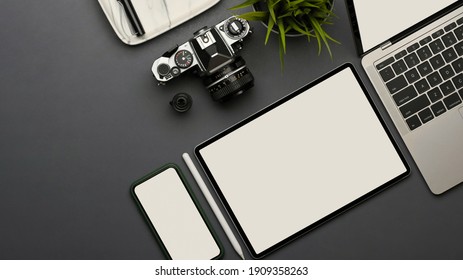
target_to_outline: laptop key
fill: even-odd
[[[415,114],[430,105],[430,102],[427,96],[428,95],[422,95],[405,104],[400,107],[399,108],[404,118],[407,118]]]
[[[452,63],[453,69],[454,69],[456,73],[462,72],[463,70],[463,58],[459,58],[459,59]]]
[[[390,80],[395,77],[395,75],[391,67],[389,66],[379,72],[384,82],[388,82]]]
[[[434,118],[434,116],[432,112],[429,108],[426,108],[418,114],[422,123],[424,124],[428,122]]]
[[[463,17],[459,19],[455,22],[460,25],[463,24]]]
[[[413,44],[407,48],[407,51],[410,53],[416,50],[420,47],[419,43],[415,43]]]
[[[438,54],[429,60],[431,64],[432,65],[434,70],[436,70],[444,66],[445,64],[444,60],[440,54]]]
[[[393,95],[393,98],[398,107],[399,106],[400,106],[411,100],[417,96],[419,96],[418,95],[414,87],[412,86],[408,86],[408,87],[397,93]]]
[[[381,62],[376,66],[377,70],[381,70],[382,69],[393,62],[394,62],[394,57],[391,57],[387,59],[386,60]]]
[[[463,40],[463,27],[461,26],[457,28],[454,31],[455,34],[458,40],[461,40],[459,41]]]
[[[463,41],[459,43],[454,46],[455,49],[460,56],[463,56]]]
[[[393,94],[399,91],[403,88],[407,86],[408,84],[404,76],[402,75],[400,76],[395,78],[386,84],[387,88],[388,88],[390,93]]]
[[[437,117],[442,114],[446,112],[447,111],[444,105],[441,101],[439,101],[431,106],[431,109],[436,117]]]
[[[444,50],[444,46],[441,40],[439,39],[437,39],[429,44],[430,47],[434,54],[436,54]]]
[[[431,65],[430,65],[428,61],[425,62],[417,66],[417,68],[420,73],[423,77],[431,73],[432,71]],[[462,60],[462,64],[463,66],[463,62]]]
[[[411,131],[421,126],[421,122],[417,115],[415,115],[406,120],[406,121]]]
[[[428,46],[425,46],[416,51],[419,57],[422,61],[426,60],[432,56],[432,53]]]
[[[462,87],[463,87],[463,73],[460,73],[460,74],[453,78],[452,80],[456,88],[459,89]]]
[[[457,43],[457,40],[454,34],[449,32],[443,36],[442,35],[442,40],[445,46],[448,47],[452,46],[453,44]]]
[[[459,93],[462,100],[463,98],[463,90],[460,90]]]
[[[436,86],[442,82],[442,78],[440,76],[438,72],[435,72],[426,77],[431,87],[435,87]]]
[[[420,45],[424,46],[425,45],[432,41],[432,40],[431,36],[429,36],[421,40],[420,41]]]
[[[408,67],[413,67],[420,63],[420,61],[418,57],[415,53],[413,53],[405,57],[404,58],[404,59]]]
[[[433,103],[443,98],[443,96],[439,88],[437,87],[431,90],[427,93],[429,98],[431,101]]]
[[[451,81],[448,81],[444,83],[439,87],[441,91],[444,95],[448,95],[456,90],[455,89],[455,88]]]
[[[454,76],[455,74],[454,70],[452,68],[450,65],[448,65],[439,70],[439,71],[443,79],[446,80]]]
[[[400,60],[392,64],[392,67],[397,75],[398,75],[408,70],[407,66],[403,60]]]
[[[430,87],[428,83],[425,78],[424,78],[419,81],[415,83],[415,87],[418,92],[420,94],[425,92],[430,89]]]
[[[456,53],[453,48],[450,48],[442,52],[442,55],[445,61],[448,63],[454,60],[458,57]]]
[[[457,93],[455,93],[447,97],[443,100],[448,110],[450,110],[463,102],[461,100]]]
[[[456,23],[454,22],[450,24],[449,23],[446,27],[445,25],[444,29],[447,33],[448,32],[453,29],[457,27]]]
[[[444,33],[445,32],[441,29],[437,31],[432,34],[432,36],[434,39],[443,35]]]
[[[414,68],[405,73],[405,76],[407,80],[410,84],[416,82],[420,77],[420,76],[416,68]]]
[[[395,54],[395,58],[398,59],[399,59],[403,57],[407,54],[407,51],[405,50],[400,51],[399,53]]]

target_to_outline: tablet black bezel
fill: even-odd
[[[259,259],[313,229],[366,199],[408,176],[410,172],[410,168],[387,126],[379,113],[355,69],[352,64],[348,63],[339,67],[310,83],[270,105],[232,126],[200,144],[195,149],[195,155],[224,206],[237,229],[243,239],[253,258]],[[312,87],[326,80],[347,68],[350,68],[372,108],[400,158],[406,170],[405,172],[346,205],[321,219],[268,248],[260,253],[256,252],[224,196],[219,187],[200,152],[204,148],[225,136],[265,114],[275,108],[297,96]]]

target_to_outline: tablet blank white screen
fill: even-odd
[[[227,135],[210,144],[199,151],[206,164],[254,249],[258,254],[403,173],[406,169],[351,70],[347,68]]]

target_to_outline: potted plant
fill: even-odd
[[[284,54],[286,54],[286,37],[295,34],[306,36],[309,42],[315,38],[318,44],[318,54],[320,54],[324,45],[332,58],[332,54],[329,44],[331,42],[340,43],[328,35],[324,29],[324,25],[332,24],[333,10],[333,0],[247,0],[242,3],[231,8],[231,10],[235,10],[248,7],[253,7],[253,11],[239,15],[241,18],[252,21],[262,21],[267,28],[265,40],[266,45],[272,32],[278,32],[280,60],[283,68],[284,58]]]

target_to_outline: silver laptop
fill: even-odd
[[[350,15],[358,50],[362,56],[362,65],[404,141],[433,194],[440,194],[463,182],[463,6],[463,1],[446,0],[346,0]]]

